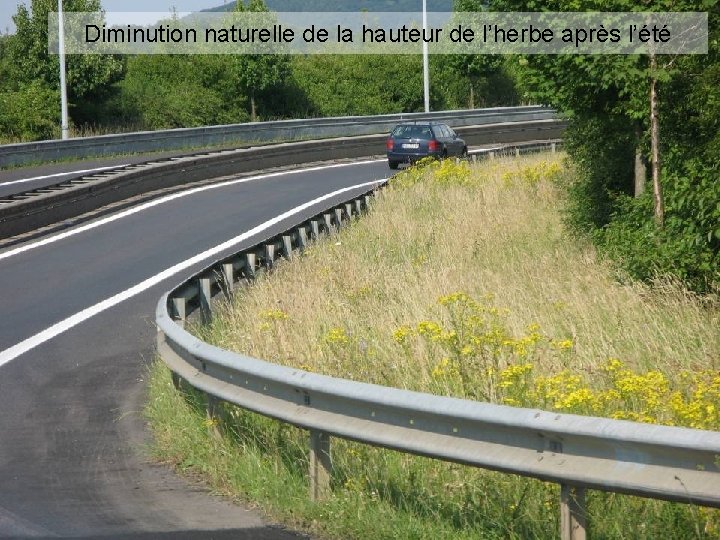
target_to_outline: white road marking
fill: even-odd
[[[331,198],[349,191],[380,184],[383,180],[375,180],[340,189],[314,199],[285,212],[231,239],[179,263],[123,291],[77,313],[63,320],[11,347],[0,353],[0,367],[47,341],[100,313],[158,284],[164,280],[204,260],[216,255],[266,230],[282,221]]]
[[[0,182],[0,187],[46,179],[77,174],[82,174],[98,172],[122,168],[127,166],[130,164],[121,164],[121,165],[102,167],[91,169],[78,170],[33,177],[4,182]]]
[[[112,222],[164,203],[201,192],[226,186],[292,174],[297,174],[334,168],[361,165],[385,160],[366,160],[364,161],[320,166],[289,171],[282,171],[254,176],[215,184],[211,184],[178,192],[164,197],[158,198],[109,216],[77,227],[56,235],[47,237],[32,243],[22,245],[16,248],[0,253],[0,260],[46,245],[50,244]]]

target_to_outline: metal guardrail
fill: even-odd
[[[96,210],[104,206],[158,190],[177,189],[188,183],[265,168],[332,159],[364,157],[369,155],[384,154],[385,133],[377,135],[366,135],[214,151],[134,165],[78,178],[11,196],[0,198],[0,239],[16,236]],[[539,116],[555,116],[546,109],[528,111],[523,110],[499,115],[494,112],[484,116],[485,120],[514,117],[514,121],[465,126],[456,129],[470,144],[503,143],[561,137],[566,123],[557,119],[530,119]],[[386,125],[377,121],[373,126]],[[458,122],[472,120],[457,118]],[[452,115],[459,113],[436,113]]]
[[[332,466],[330,456],[330,435],[433,458],[532,477],[561,484],[561,538],[566,539],[586,538],[584,492],[589,488],[681,502],[720,507],[720,433],[518,408],[444,397],[333,378],[269,363],[208,345],[182,329],[191,313],[210,320],[213,296],[229,296],[238,284],[251,281],[259,272],[272,268],[277,256],[291,257],[293,250],[301,250],[323,233],[331,234],[369,207],[372,191],[330,209],[237,255],[217,262],[164,295],[157,304],[158,351],[173,373],[176,386],[183,380],[207,394],[208,415],[216,415],[218,400],[230,402],[252,411],[310,430],[310,495],[320,499],[328,493]],[[537,143],[522,147],[533,152],[544,145]]]
[[[430,119],[443,121],[455,127],[525,121],[558,119],[554,110],[538,106],[525,106],[428,113],[411,113],[371,116],[341,117],[275,121],[121,134],[16,144],[0,146],[0,168],[41,162],[104,156],[126,153],[140,153],[188,149],[239,143],[262,143],[387,133],[398,121]]]

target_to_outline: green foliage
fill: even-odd
[[[631,195],[632,177],[633,171],[627,165],[632,164],[634,157],[634,135],[625,118],[608,115],[604,118],[590,117],[574,117],[566,133],[565,144],[567,149],[578,169],[579,174],[568,177],[567,223],[574,232],[583,232],[597,230],[608,224],[615,209],[615,201],[619,194]]]
[[[7,86],[10,77],[11,67],[10,61],[8,57],[8,47],[9,37],[7,36],[0,35],[0,89],[1,89]]]
[[[313,114],[319,116],[328,116],[378,114],[397,112],[411,112],[421,110],[423,105],[422,74],[422,59],[418,56],[400,56],[323,55],[315,56],[297,57],[293,59],[293,70],[297,83],[313,105]]]
[[[59,56],[48,54],[48,13],[58,10],[55,0],[32,0],[29,11],[25,4],[20,4],[13,19],[17,29],[16,34],[2,38],[0,49],[0,88],[4,88],[6,98],[15,101],[10,107],[21,112],[6,111],[0,125],[0,133],[7,137],[20,137],[24,140],[49,138],[58,131],[52,124],[59,124],[59,98],[54,101],[49,98],[54,94],[59,96]],[[89,105],[107,98],[112,90],[112,86],[123,75],[123,64],[119,59],[105,55],[68,55],[66,67],[68,95],[71,116],[75,121],[84,119],[83,110]],[[100,11],[100,0],[64,0],[64,6],[67,11]],[[29,107],[21,110],[21,103]],[[13,114],[19,120],[12,120]]]
[[[280,87],[289,74],[290,68],[290,61],[288,55],[266,54],[259,54],[255,55],[239,55],[233,56],[230,68],[234,75],[237,86],[242,92],[248,96],[250,103],[250,117],[252,121],[256,121],[258,101],[262,102],[264,97],[274,89]],[[241,0],[237,1],[236,11],[267,12],[268,8],[263,0],[249,0],[246,7]]]
[[[444,109],[478,108],[502,105],[513,105],[518,103],[519,99],[512,76],[508,70],[506,62],[499,57],[487,55],[456,55],[431,56],[431,94],[440,99],[440,107]]]
[[[221,56],[154,55],[133,57],[129,60],[127,76],[120,85],[120,93],[111,101],[110,110],[117,110],[117,120],[122,124],[138,125],[144,129],[163,129],[234,123],[246,121],[248,117],[244,110],[244,98],[236,90],[229,69],[229,58]]]
[[[30,12],[24,4],[19,4],[17,13],[13,18],[18,32],[9,40],[9,53],[14,68],[13,77],[18,84],[33,81],[41,81],[50,88],[57,88],[59,84],[59,57],[48,53],[48,14],[53,11],[57,11],[57,2],[53,0],[32,0]],[[101,97],[109,88],[111,84],[119,80],[122,75],[122,64],[119,59],[106,55],[68,55],[67,60],[67,72],[68,94],[70,102],[79,105],[85,100],[92,100]],[[101,7],[99,0],[64,0],[65,11],[99,11]]]
[[[292,59],[293,80],[309,106],[308,113],[313,116],[328,116],[382,114],[398,112],[417,112],[423,110],[422,60],[420,55],[405,56],[365,55],[324,55],[320,56],[297,56]],[[518,101],[510,76],[500,66],[474,78],[458,68],[463,62],[463,55],[451,56],[431,56],[430,61],[431,106],[433,110],[459,109],[468,107],[471,103],[475,106],[510,105]]]
[[[667,217],[665,227],[657,229],[652,220],[652,199],[649,193],[640,198],[622,197],[618,198],[616,211],[609,225],[595,234],[602,250],[621,262],[623,266],[632,277],[647,280],[666,274],[674,275],[696,291],[709,292],[720,286],[720,172],[697,161],[692,161],[684,175],[673,173],[667,177],[667,188],[665,192],[666,211]]]
[[[12,142],[53,138],[58,135],[60,110],[59,105],[59,92],[48,88],[40,82],[32,82],[14,89],[0,90],[0,135]]]
[[[662,181],[665,200],[666,226],[657,230],[652,224],[652,206],[648,196],[634,200],[620,197],[609,225],[595,235],[604,251],[620,261],[632,276],[642,279],[650,279],[660,274],[674,275],[696,291],[705,292],[716,290],[720,283],[720,142],[720,53],[718,41],[720,16],[720,4],[715,1],[710,13],[710,50],[707,56],[675,57],[674,71],[683,75],[672,78],[660,87],[662,155],[664,164]]]

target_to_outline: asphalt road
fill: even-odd
[[[154,308],[161,294],[210,261],[206,260],[141,290],[130,288],[273,217],[334,190],[388,176],[387,164],[382,161],[337,166],[309,172],[286,172],[272,177],[230,184],[151,203],[138,212],[123,212],[35,242],[0,251],[0,502],[0,538],[64,538],[151,539],[298,538],[296,534],[266,524],[259,514],[231,505],[148,459],[149,434],[142,416],[147,363],[154,357]],[[79,322],[71,316],[94,307],[93,315]],[[285,229],[291,223],[280,223],[263,234],[262,238]],[[229,254],[255,242],[250,240],[227,249]],[[98,304],[118,294],[114,303]],[[306,211],[308,217],[321,208]]]

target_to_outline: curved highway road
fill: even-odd
[[[387,163],[370,160],[351,164],[327,164],[311,170],[275,173],[183,191],[35,241],[0,251],[0,491],[0,538],[64,538],[151,539],[298,538],[295,534],[267,525],[258,515],[214,497],[147,459],[148,433],[142,417],[147,363],[154,357],[154,308],[160,294],[212,260],[246,247],[352,194],[347,191],[277,224],[267,220],[340,189],[387,177]],[[264,230],[248,240],[240,234],[260,225]],[[207,250],[219,246],[210,257]]]

